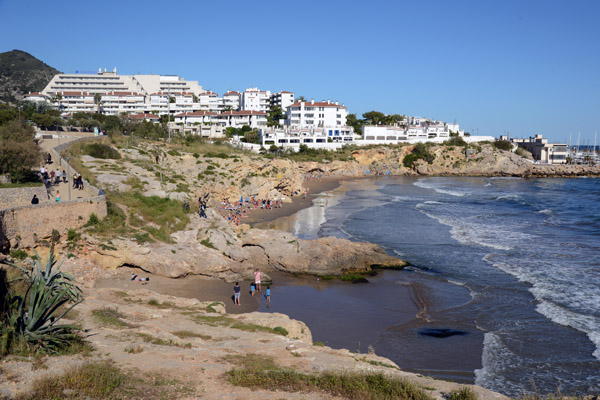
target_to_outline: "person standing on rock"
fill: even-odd
[[[257,291],[261,291],[261,273],[258,268],[254,273],[256,289]]]
[[[238,282],[237,281],[234,287],[234,304],[241,305],[240,302],[240,291],[241,289]]]

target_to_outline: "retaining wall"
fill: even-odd
[[[37,196],[41,204],[54,202],[54,199],[48,199],[47,189],[42,184],[41,186],[9,188],[4,188],[0,189],[0,209],[2,209],[30,205],[34,194]]]
[[[56,229],[61,235],[65,235],[69,229],[76,229],[82,227],[89,219],[90,215],[94,213],[100,219],[104,218],[107,214],[106,199],[104,195],[96,197],[76,200],[69,202],[52,202],[43,204],[9,208],[0,210],[0,251],[6,251],[10,248],[35,246],[38,240],[50,238],[53,230]]]

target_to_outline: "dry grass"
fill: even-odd
[[[241,366],[226,373],[227,380],[232,384],[246,387],[293,392],[317,391],[352,399],[369,400],[398,399],[421,400],[431,400],[431,397],[426,394],[423,389],[403,379],[389,377],[380,373],[358,374],[360,373],[328,372],[318,375],[302,373],[291,369],[282,368],[276,365],[271,358],[254,354],[249,354],[242,356],[230,356],[225,359]]]

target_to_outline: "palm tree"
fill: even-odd
[[[97,106],[97,113],[102,113],[102,95],[99,93],[95,93],[94,96],[94,102]]]

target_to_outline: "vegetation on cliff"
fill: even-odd
[[[48,83],[53,77],[60,72],[44,63],[28,53],[20,50],[14,50],[0,53],[0,100],[6,102],[13,102],[22,99],[23,95],[29,92],[34,92],[43,90]]]

